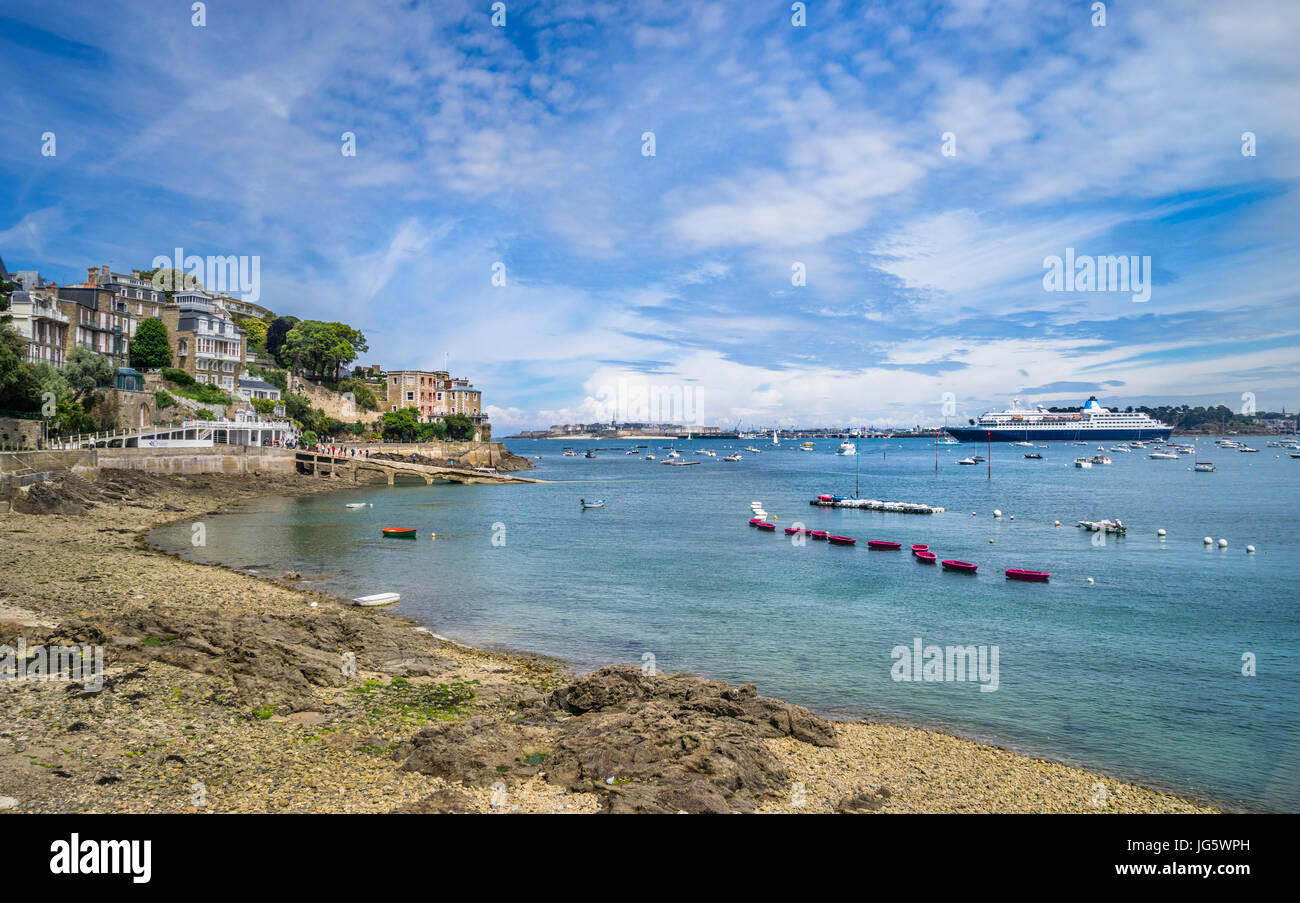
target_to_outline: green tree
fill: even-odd
[[[370,386],[360,379],[350,378],[340,381],[338,388],[339,392],[348,392],[352,393],[357,407],[363,410],[375,410],[378,406],[378,401]]]
[[[99,388],[114,385],[115,369],[108,358],[95,353],[85,346],[79,345],[68,354],[63,371],[69,387],[78,402],[83,402]]]
[[[274,359],[282,366],[289,366],[288,362],[282,358],[281,353],[287,335],[299,321],[297,317],[287,316],[275,318],[268,328],[264,346],[264,351]]]
[[[7,313],[9,309],[11,300],[11,294],[19,288],[16,283],[0,279],[0,328],[6,325],[12,320],[12,316]]]
[[[264,347],[268,332],[268,324],[263,320],[259,318],[248,317],[243,319],[238,325],[246,331],[246,337],[249,347],[257,351]]]
[[[472,439],[475,431],[473,422],[468,415],[457,413],[447,415],[444,419],[448,438],[457,441],[468,441]]]
[[[419,436],[422,424],[418,422],[418,410],[414,407],[407,407],[396,411],[384,412],[381,417],[381,436],[387,441],[412,441]]]
[[[167,327],[160,318],[150,317],[141,321],[130,344],[130,362],[132,367],[140,370],[170,367],[172,360],[172,354],[169,343]]]
[[[281,358],[288,361],[290,365],[322,380],[335,380],[340,366],[349,363],[368,348],[364,334],[344,323],[306,320],[294,325],[287,335],[280,351]]]
[[[0,408],[26,412],[36,410],[40,407],[41,399],[40,385],[32,368],[25,360],[28,344],[26,338],[9,326],[0,326]]]

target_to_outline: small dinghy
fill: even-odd
[[[1039,460],[1044,459],[1042,455],[1038,453],[1029,453],[1024,455],[1024,458],[1029,459],[1035,459]]]
[[[580,499],[581,506],[583,509],[596,508],[603,508],[605,504],[605,500],[603,499],[591,502],[584,499]]]
[[[784,532],[788,535],[797,535],[804,534],[808,532],[804,529],[796,527],[787,527]]]
[[[829,543],[843,545],[853,545],[856,543],[856,539],[837,535],[828,535],[827,539]]]
[[[762,521],[754,524],[758,529],[768,531],[775,531],[776,528],[774,524]]]
[[[1050,576],[1049,572],[1010,568],[1005,570],[1006,578],[1010,579],[1031,582],[1047,582]]]
[[[945,570],[949,570],[959,572],[973,574],[977,571],[978,565],[972,563],[956,560],[944,560],[941,565]]]
[[[817,540],[828,540],[828,535],[827,531],[809,531],[808,535]]]
[[[396,603],[400,598],[400,594],[393,592],[387,592],[359,597],[352,599],[352,604],[359,606],[368,607],[386,605]]]
[[[344,507],[351,509],[357,509],[367,507],[367,503],[347,503]]]
[[[901,543],[897,542],[876,540],[868,540],[867,544],[869,549],[878,550],[897,550],[901,548]]]
[[[937,557],[934,553],[927,550],[922,550],[914,553],[915,556],[919,562],[927,564],[932,564],[936,563]]]
[[[390,527],[381,529],[382,535],[387,538],[416,539],[416,528],[402,528]]]
[[[756,526],[765,522],[763,518],[757,517],[749,519],[748,523],[752,526]]]
[[[928,544],[912,544],[911,549],[913,555],[929,550]]]

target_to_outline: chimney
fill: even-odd
[[[111,283],[111,273],[109,265],[102,265],[100,268],[100,274],[99,285],[107,284]]]
[[[91,266],[93,267],[88,267],[87,285],[94,286],[98,284],[98,268]]]

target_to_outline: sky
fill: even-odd
[[[57,282],[81,281],[92,264],[139,270],[172,253],[258,257],[260,302],[279,313],[352,323],[370,342],[359,362],[398,368],[449,368],[481,389],[496,432],[616,417],[748,426],[901,425],[965,418],[1010,402],[1212,403],[1300,408],[1300,4],[1277,2],[1126,2],[1098,3],[1019,0],[931,2],[505,2],[503,26],[488,0],[340,3],[216,0],[206,3],[0,0],[0,253],[9,269],[36,269]],[[1047,290],[1046,265],[1071,257],[1135,257],[1151,292]]]

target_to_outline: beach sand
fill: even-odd
[[[165,476],[102,470],[93,483],[71,477],[38,492],[32,507],[77,513],[0,514],[0,643],[86,643],[104,646],[105,682],[100,691],[65,681],[0,680],[0,798],[12,798],[11,812],[515,812],[676,811],[735,811],[786,812],[1215,812],[1214,806],[937,732],[881,723],[824,723],[801,708],[692,678],[638,678],[630,668],[597,686],[681,687],[682,691],[645,704],[630,698],[588,712],[571,701],[593,691],[558,663],[530,656],[483,652],[443,641],[402,616],[356,608],[307,587],[293,576],[269,578],[191,562],[148,548],[143,535],[161,522],[192,521],[254,497],[330,491],[332,483],[307,477]],[[703,746],[704,756],[670,764],[716,775],[708,798],[660,792],[666,763],[601,744],[637,745]],[[663,715],[698,719],[687,739],[658,740],[653,725]],[[524,744],[494,767],[496,738]]]

